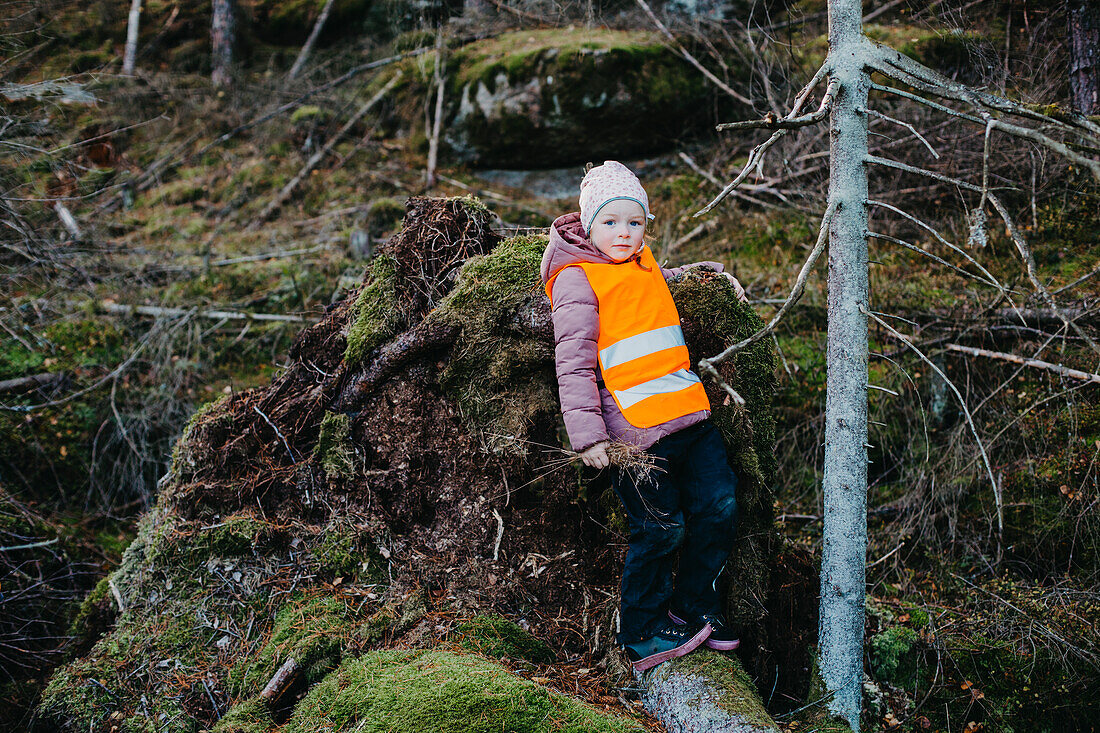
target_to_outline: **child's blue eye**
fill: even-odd
[[[636,227],[641,225],[641,223],[636,221],[632,221],[630,225]]]

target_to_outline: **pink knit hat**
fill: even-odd
[[[635,174],[624,165],[616,161],[605,161],[603,165],[595,167],[588,171],[580,185],[580,206],[581,220],[585,233],[589,233],[596,217],[602,207],[611,201],[621,199],[632,200],[641,205],[648,220],[654,218],[649,210],[647,194]]]

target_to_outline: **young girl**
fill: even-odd
[[[737,479],[727,464],[722,439],[709,420],[709,403],[699,378],[692,371],[677,312],[665,281],[687,268],[661,269],[643,240],[649,213],[647,196],[636,176],[621,163],[609,161],[588,171],[581,184],[580,210],[555,219],[541,266],[542,279],[552,304],[559,394],[569,440],[586,465],[601,469],[609,465],[606,447],[611,437],[639,447],[655,457],[659,469],[648,482],[621,470],[612,482],[628,517],[630,536],[622,582],[619,641],[638,671],[692,651],[702,643],[719,650],[735,650],[739,642],[722,617],[717,580],[731,549],[735,531]],[[736,279],[726,274],[742,300],[746,296]],[[709,262],[689,266],[705,265],[721,273],[722,264]],[[674,582],[674,558],[679,549],[679,565]]]

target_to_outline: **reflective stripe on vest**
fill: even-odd
[[[631,407],[646,398],[663,393],[671,393],[686,389],[700,382],[699,377],[684,368],[673,373],[654,379],[624,390],[615,390],[614,394],[618,403],[625,409]]]
[[[597,342],[598,360],[604,382],[626,420],[635,427],[651,427],[697,411],[711,409],[700,379],[690,371],[690,360],[676,308],[661,271],[648,247],[643,247],[635,259],[621,263],[578,263],[572,265],[583,269],[598,302],[600,329]],[[546,293],[552,297],[552,286],[561,269],[546,282]]]
[[[605,370],[658,351],[679,346],[686,346],[680,325],[662,327],[648,331],[623,339],[600,351],[599,355],[600,363]]]

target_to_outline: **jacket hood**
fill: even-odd
[[[584,232],[579,211],[559,216],[551,225],[549,236],[549,242],[542,259],[540,273],[544,284],[557,272],[563,268],[581,262],[614,264],[614,260],[599,251]]]

